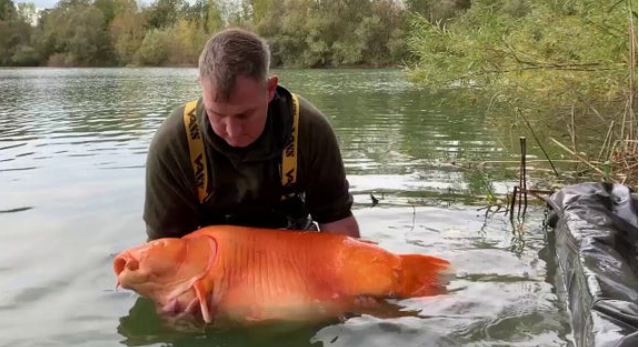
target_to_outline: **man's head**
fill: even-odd
[[[215,133],[222,138],[232,147],[245,147],[251,144],[260,136],[264,129],[266,121],[269,102],[273,99],[278,81],[277,77],[268,77],[270,54],[267,43],[256,35],[250,32],[239,29],[228,29],[214,35],[206,44],[199,58],[199,78],[203,93],[203,100],[209,121]]]

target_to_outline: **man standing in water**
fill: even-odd
[[[199,58],[199,82],[202,89],[202,97],[177,109],[163,123],[155,135],[149,149],[146,168],[146,190],[144,214],[149,239],[182,236],[203,226],[221,224],[297,229],[312,229],[316,221],[320,230],[360,237],[358,225],[351,212],[352,196],[349,192],[344,167],[335,134],[323,114],[307,101],[278,85],[278,76],[269,76],[270,51],[265,41],[251,32],[238,29],[229,29],[214,35],[206,44]]]

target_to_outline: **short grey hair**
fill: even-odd
[[[215,100],[220,101],[227,101],[233,89],[238,76],[249,77],[261,82],[266,80],[270,63],[270,50],[266,41],[250,31],[236,28],[231,28],[217,33],[208,40],[199,56],[199,77],[201,81],[207,79],[215,86],[217,93]]]

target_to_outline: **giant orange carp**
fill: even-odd
[[[198,230],[181,238],[162,238],[127,250],[116,256],[113,265],[118,284],[153,300],[163,313],[178,315],[191,312],[208,323],[218,319],[243,323],[277,320],[313,320],[335,317],[347,312],[353,312],[355,306],[363,298],[402,298],[435,295],[445,292],[446,279],[442,276],[450,264],[445,260],[431,256],[414,254],[396,255],[371,243],[332,233],[299,232],[231,226],[210,226]]]

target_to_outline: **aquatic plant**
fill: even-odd
[[[517,141],[520,136],[534,137],[533,133],[538,134],[537,146],[552,150],[553,158],[546,156],[547,161],[570,159],[577,160],[570,172],[579,174],[564,177],[564,182],[597,179],[624,183],[637,188],[637,95],[636,0],[621,1],[569,0],[528,2],[519,0],[502,1],[476,0],[467,11],[447,20],[432,22],[421,16],[413,16],[409,46],[419,60],[407,69],[412,80],[431,89],[464,88],[476,99],[478,94],[489,100],[487,110],[496,120],[494,125],[502,129],[504,146],[517,153]],[[513,122],[504,122],[504,117],[512,117]]]

